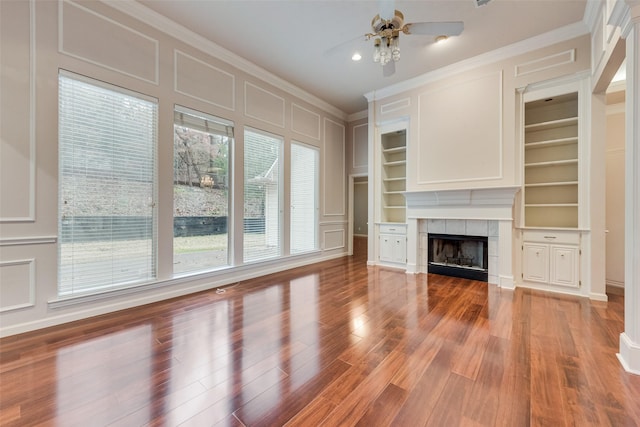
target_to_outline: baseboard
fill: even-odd
[[[620,351],[617,356],[624,369],[628,372],[636,375],[640,375],[640,344],[634,342],[629,338],[627,334],[623,332],[620,336]]]

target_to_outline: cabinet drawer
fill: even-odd
[[[379,233],[382,234],[400,234],[405,235],[406,233],[406,226],[403,224],[380,224],[379,227]]]
[[[523,233],[523,241],[528,242],[537,242],[551,244],[559,244],[580,245],[580,233],[575,231],[542,230],[525,230]]]

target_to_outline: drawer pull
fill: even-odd
[[[556,236],[544,236],[545,239],[547,239],[551,240],[556,239]]]

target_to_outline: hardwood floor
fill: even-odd
[[[623,296],[612,295],[608,304],[521,289],[511,293],[481,282],[430,275],[408,275],[401,271],[367,267],[365,257],[358,255],[243,282],[227,288],[223,295],[212,291],[0,340],[0,424],[4,426],[58,425],[63,426],[223,426],[423,426],[631,426],[640,424],[640,377],[625,373],[616,359],[619,335],[623,328]]]

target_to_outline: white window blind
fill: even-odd
[[[174,274],[209,270],[229,264],[229,184],[230,150],[233,139],[233,124],[225,120],[182,107],[176,106],[174,113],[174,209],[173,270]]]
[[[59,81],[59,296],[90,293],[148,282],[156,277],[156,246],[155,184],[157,127],[157,102],[150,98],[119,88],[68,73],[60,73]]]
[[[281,154],[283,142],[281,138],[257,131],[247,129],[244,134],[244,243],[243,247],[244,261],[247,262],[276,257],[281,254],[281,216],[282,209],[281,184]]]
[[[291,143],[291,206],[290,219],[291,223],[290,236],[290,252],[293,254],[311,251],[318,248],[317,238],[318,198],[318,171],[319,153],[318,149],[297,143]]]

